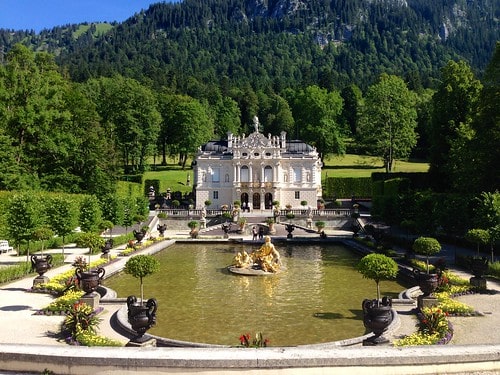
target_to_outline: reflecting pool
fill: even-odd
[[[176,244],[165,249],[156,255],[161,263],[161,271],[144,279],[145,298],[155,297],[158,301],[157,324],[148,333],[177,340],[226,345],[238,345],[240,334],[261,332],[269,340],[271,346],[288,346],[336,341],[365,334],[362,318],[361,302],[363,298],[376,298],[376,286],[374,281],[365,279],[354,269],[361,256],[340,244],[311,245],[275,243],[286,269],[283,273],[270,276],[243,276],[229,273],[226,268],[240,250],[253,251],[259,245],[223,244]],[[140,296],[140,281],[123,273],[104,281],[105,286],[115,289],[119,297]],[[398,282],[382,281],[381,294],[395,297],[405,287]]]

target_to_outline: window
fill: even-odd
[[[295,191],[295,199],[298,199],[296,200],[300,199],[300,191]]]
[[[297,183],[302,181],[302,169],[300,168],[295,167],[294,169],[293,167],[293,173],[294,175],[293,182],[295,182]]]
[[[212,182],[217,183],[221,182],[220,181],[220,169],[218,168],[213,168],[212,173]]]
[[[213,191],[213,198],[214,200],[218,200],[218,191]]]
[[[249,182],[249,170],[248,166],[242,166],[240,172],[240,181],[243,182]]]
[[[272,182],[273,180],[273,171],[271,166],[266,166],[264,169],[264,182]]]

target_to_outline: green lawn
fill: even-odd
[[[326,159],[322,171],[322,178],[329,177],[370,177],[373,172],[385,172],[381,158],[348,154],[343,156],[331,156]],[[144,179],[156,179],[160,181],[160,188],[161,192],[165,192],[169,188],[173,191],[180,191],[184,193],[191,192],[193,180],[193,170],[188,166],[184,171],[176,163],[173,159],[168,159],[168,166],[157,166],[150,169],[157,169],[145,172]],[[421,162],[399,161],[395,161],[394,166],[394,172],[427,172],[429,167],[428,163]],[[189,174],[191,181],[191,186],[187,186],[187,177]],[[190,165],[189,161],[186,165]]]
[[[383,166],[383,162],[380,158],[369,156],[347,154],[342,156],[330,156],[325,159],[322,171],[322,178],[329,177],[370,177],[373,172],[386,172]],[[401,161],[398,160],[394,162],[393,172],[427,172],[429,167],[429,163],[423,162]]]
[[[193,171],[190,167],[190,161],[188,161],[186,169],[182,170],[180,166],[178,166],[174,160],[169,159],[167,162],[167,166],[156,166],[155,168],[151,167],[152,170],[145,172],[143,179],[144,181],[148,179],[154,180],[155,179],[160,181],[160,192],[166,192],[169,187],[173,191],[180,191],[183,193],[188,193],[192,191],[193,177]],[[191,186],[187,185],[188,174],[190,178]]]

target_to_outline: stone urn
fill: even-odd
[[[167,225],[165,224],[161,224],[163,225],[158,224],[157,227],[157,229],[159,233],[160,237],[164,237],[164,234],[167,228]]]
[[[478,258],[476,257],[472,259],[471,266],[471,270],[472,272],[476,278],[480,278],[485,274],[488,269],[488,262],[487,258]]]
[[[96,291],[102,280],[105,273],[105,269],[100,267],[96,270],[92,270],[84,271],[78,267],[75,273],[80,287],[86,294],[90,294]]]
[[[145,230],[141,230],[139,231],[133,230],[133,234],[135,239],[136,239],[137,243],[140,243],[144,238],[146,234],[146,232]]]
[[[422,292],[424,297],[431,295],[437,288],[439,284],[439,275],[434,273],[429,273],[429,274],[419,271],[421,270],[415,269],[414,274],[415,278]]]
[[[111,238],[106,240],[104,245],[101,249],[103,255],[108,255],[113,246],[113,238],[112,240]]]
[[[286,224],[285,227],[286,231],[288,232],[287,237],[288,238],[293,238],[292,232],[294,231],[295,227],[293,224]]]
[[[32,255],[31,258],[32,269],[36,271],[39,275],[41,278],[52,266],[52,257],[49,253],[48,255]]]
[[[474,276],[469,279],[471,286],[477,289],[483,289],[481,290],[487,289],[487,280],[482,276],[487,272],[488,268],[488,262],[487,258],[478,258],[476,257],[472,259],[471,266],[471,271]]]
[[[127,298],[128,314],[128,320],[132,328],[137,334],[131,341],[140,343],[146,341],[144,335],[146,331],[156,324],[156,313],[158,304],[156,298],[151,298],[144,302],[138,302],[136,296],[130,296]]]
[[[383,297],[381,301],[374,299],[366,299],[362,301],[363,321],[365,327],[374,333],[375,335],[363,341],[363,346],[370,346],[388,343],[387,339],[383,337],[383,333],[387,330],[393,319],[392,310],[392,303],[391,299],[387,297]]]

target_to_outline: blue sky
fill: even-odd
[[[19,30],[34,30],[37,32],[45,28],[49,29],[53,27],[68,24],[87,22],[106,21],[123,21],[137,13],[142,9],[147,9],[151,4],[161,2],[178,2],[178,0],[73,0],[0,0],[0,28]]]

